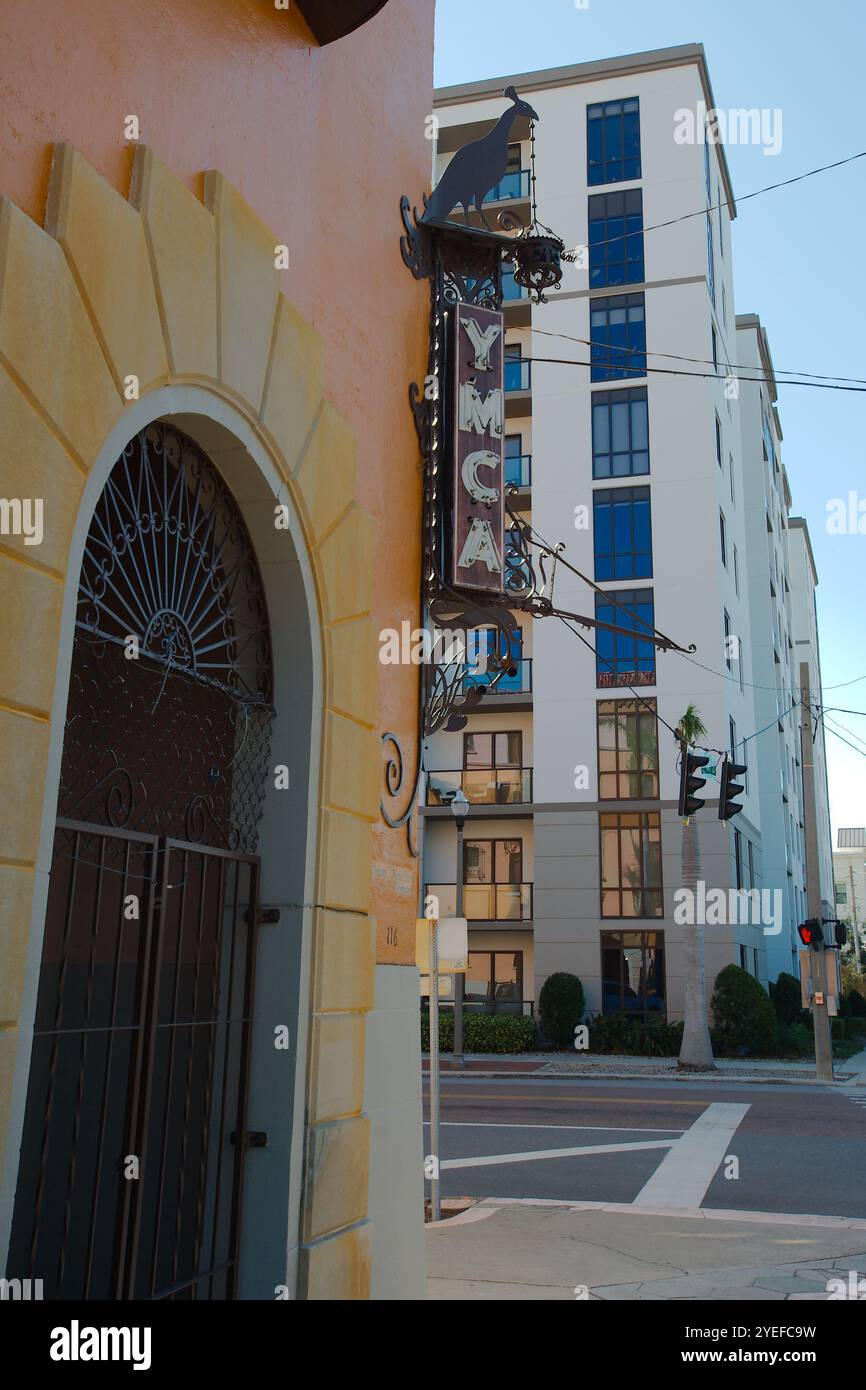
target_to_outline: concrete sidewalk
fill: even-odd
[[[810,1301],[857,1297],[857,1280],[866,1280],[866,1221],[846,1218],[705,1210],[681,1211],[641,1209],[615,1204],[487,1200],[471,1207],[461,1215],[427,1227],[428,1299],[445,1301],[600,1300],[729,1300]],[[866,1281],[858,1294],[866,1297]]]
[[[513,1075],[522,1077],[561,1078],[586,1077],[602,1080],[633,1080],[647,1078],[715,1083],[804,1084],[829,1085],[816,1079],[814,1065],[799,1060],[717,1058],[715,1072],[678,1072],[676,1058],[660,1058],[613,1055],[553,1053],[518,1054],[466,1054],[464,1068],[454,1067],[448,1053],[442,1055],[440,1071],[446,1075],[476,1076],[482,1078]],[[834,1062],[835,1084],[866,1086],[866,1049],[847,1060]],[[426,1055],[421,1059],[424,1072],[429,1070],[429,1060]]]

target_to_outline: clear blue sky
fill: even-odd
[[[591,0],[584,11],[571,0],[437,0],[435,82],[446,85],[692,42],[703,42],[717,107],[782,109],[782,149],[769,157],[757,146],[731,145],[726,150],[736,197],[866,149],[865,101],[866,7],[862,0],[725,0],[722,4],[699,0]],[[866,159],[741,204],[732,230],[736,312],[757,312],[766,326],[775,367],[866,379],[866,344],[863,327],[866,304]],[[838,690],[827,688],[866,673],[866,535],[831,535],[826,529],[828,501],[855,491],[866,502],[866,395],[780,385],[778,406],[784,435],[783,456],[793,492],[793,512],[807,518],[819,574],[818,609],[826,705],[866,711],[866,679]],[[849,825],[866,825],[866,758],[827,734],[833,828]],[[866,741],[866,719],[838,713],[836,723]]]

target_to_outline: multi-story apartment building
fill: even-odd
[[[835,910],[840,920],[848,922],[852,929],[851,940],[854,947],[854,962],[861,971],[866,965],[866,879],[866,827],[845,827],[838,830],[837,847],[832,856],[835,891]]]
[[[526,1009],[549,974],[566,969],[582,977],[590,1011],[620,1009],[679,1018],[684,1002],[683,912],[678,912],[683,828],[677,814],[678,751],[673,732],[688,703],[697,705],[708,731],[705,742],[748,766],[742,813],[728,825],[718,820],[718,768],[708,777],[706,807],[696,818],[705,888],[770,889],[769,920],[710,921],[705,929],[708,990],[720,968],[734,960],[765,981],[792,964],[791,943],[803,903],[802,823],[786,529],[790,497],[778,450],[780,431],[766,340],[756,321],[734,319],[730,227],[736,208],[723,145],[704,139],[704,112],[715,107],[702,46],[687,46],[439,90],[437,170],[501,114],[503,88],[513,84],[538,113],[537,214],[579,252],[558,289],[536,306],[506,277],[506,453],[517,506],[547,542],[565,541],[567,558],[592,584],[559,567],[556,606],[627,631],[521,619],[522,645],[515,678],[500,683],[460,732],[430,739],[424,835],[424,881],[452,911],[457,873],[463,873],[471,955],[466,997],[473,1003]],[[525,118],[513,123],[508,172],[488,199],[488,221],[504,208],[529,220],[531,142]],[[447,801],[459,784],[471,803],[461,866]],[[767,385],[744,386],[730,368],[748,346]],[[653,627],[696,650],[694,658],[657,650],[645,637]]]
[[[814,810],[818,844],[818,875],[823,917],[835,916],[834,874],[825,727],[823,719],[817,717],[816,705],[822,705],[822,683],[816,595],[818,576],[807,523],[803,517],[792,516],[789,520],[789,556],[792,630],[797,677],[801,691],[808,680],[809,701],[813,711],[811,741]]]
[[[752,774],[761,789],[762,880],[782,893],[783,930],[765,935],[769,979],[783,970],[796,972],[796,925],[806,918],[802,766],[801,762],[799,666],[794,640],[789,518],[792,496],[781,454],[782,431],[777,406],[777,386],[766,333],[757,314],[737,315],[735,340],[739,377],[741,444],[743,455],[743,503],[746,532],[745,573],[742,580],[750,614],[750,680],[753,684],[755,729],[763,731],[750,745]],[[801,587],[806,587],[806,575],[800,574]],[[817,636],[814,657],[817,670]]]

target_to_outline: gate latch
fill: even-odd
[[[266,1131],[258,1131],[244,1130],[241,1135],[241,1147],[245,1150],[255,1148],[263,1148],[267,1147],[268,1136]],[[233,1131],[231,1135],[231,1143],[237,1147],[238,1142],[238,1131]]]

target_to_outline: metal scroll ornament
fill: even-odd
[[[564,242],[552,232],[538,230],[517,239],[511,252],[511,259],[514,266],[513,277],[515,282],[528,290],[530,299],[536,303],[547,303],[545,291],[559,287],[562,279],[562,262],[575,259],[572,254],[566,253]]]
[[[166,424],[154,423],[132,439],[113,468],[95,509],[82,563],[76,620],[78,630],[91,639],[98,637],[127,648],[133,640],[140,655],[176,671],[182,671],[239,699],[271,700],[271,654],[266,605],[260,575],[251,542],[238,507],[211,460],[186,436]]]

